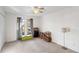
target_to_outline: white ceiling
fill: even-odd
[[[32,7],[30,6],[5,6],[4,8],[5,12],[10,13],[15,13],[27,15],[36,15],[34,14],[33,14]],[[54,12],[61,10],[65,8],[66,8],[68,7],[60,6],[41,6],[45,8],[45,10],[43,14]],[[40,15],[42,15],[41,13]]]

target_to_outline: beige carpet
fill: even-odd
[[[69,49],[66,50],[62,49],[63,48],[59,45],[55,43],[51,43],[43,41],[42,39],[37,38],[32,40],[26,41],[18,41],[7,43],[6,43],[2,49],[2,53],[73,53],[75,52]]]

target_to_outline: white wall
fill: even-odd
[[[4,13],[1,8],[0,6],[0,51],[5,42],[5,22]]]
[[[79,7],[69,7],[71,8],[67,8],[57,12],[48,14],[43,16],[41,26],[42,24],[42,31],[51,31],[52,33],[52,39],[54,35],[54,39],[51,40],[61,45],[64,45],[63,38],[64,40],[63,34],[61,28],[64,27],[70,27],[70,32],[66,33],[66,39],[65,44],[66,42],[66,47],[67,47],[78,52],[79,52]]]
[[[16,29],[16,24],[17,16],[18,15],[14,14],[7,13],[6,16],[6,26],[5,24],[6,28],[6,42],[14,41],[17,40],[17,35],[16,32],[17,34]]]
[[[40,16],[35,16],[37,17],[33,17],[33,26],[36,27],[40,28],[41,27],[41,23],[42,17]]]

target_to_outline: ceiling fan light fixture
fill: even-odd
[[[36,7],[38,6],[32,8],[33,10],[34,15],[35,14],[42,13],[44,12],[44,8],[42,7]]]

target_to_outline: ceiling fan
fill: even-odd
[[[44,7],[40,7],[36,6],[32,8],[34,14],[43,13],[45,11]]]

